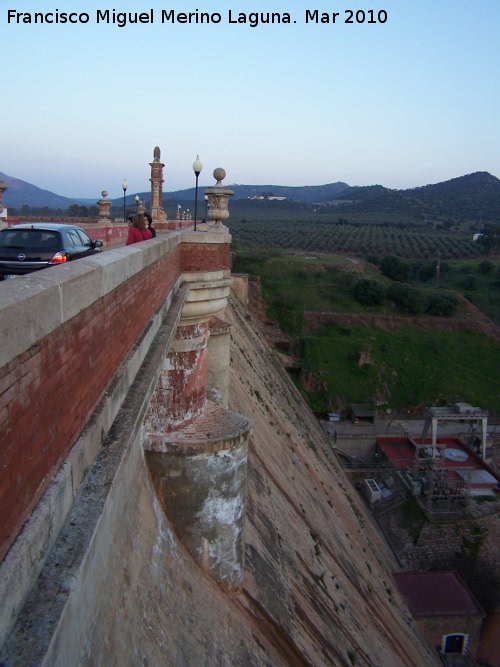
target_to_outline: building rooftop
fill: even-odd
[[[407,572],[403,573],[397,573],[393,575],[397,585],[407,603],[410,610],[415,617],[444,616],[464,616],[479,615],[484,617],[485,613],[458,573],[454,572]]]
[[[471,490],[481,491],[496,489],[500,483],[498,476],[471,450],[459,440],[454,438],[438,438],[437,442],[435,462],[445,468],[450,478],[455,480],[469,478]],[[412,467],[416,461],[417,448],[411,440],[405,438],[385,437],[377,437],[377,444],[394,467],[398,470],[402,470]],[[424,448],[430,455],[432,450],[430,438],[424,441]],[[425,463],[425,459],[419,459],[419,463]],[[429,463],[433,460],[429,457]]]

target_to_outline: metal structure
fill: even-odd
[[[481,460],[485,461],[486,453],[487,427],[489,412],[478,407],[474,407],[466,403],[457,403],[451,407],[431,407],[427,412],[420,444],[415,443],[417,450],[417,458],[419,455],[419,450],[423,448],[430,448],[425,442],[430,427],[431,429],[432,443],[430,446],[432,450],[432,456],[435,456],[437,449],[437,430],[439,421],[465,421],[469,422],[469,433],[472,440],[475,436],[480,422],[481,428]]]

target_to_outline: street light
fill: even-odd
[[[209,221],[208,220],[208,205],[209,199],[208,195],[206,195],[204,196],[205,204],[205,222]]]
[[[126,191],[128,187],[128,184],[125,179],[124,179],[122,183],[123,195],[123,221],[126,222]]]
[[[140,201],[140,199],[138,195],[135,196],[136,208],[138,209]]]
[[[198,154],[197,157],[193,164],[193,170],[195,174],[196,179],[195,196],[195,202],[194,225],[194,231],[196,231],[197,217],[197,204],[198,182],[198,178],[203,166]]]

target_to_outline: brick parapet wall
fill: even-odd
[[[0,490],[0,559],[2,559],[67,454],[89,420],[93,410],[112,381],[117,371],[179,279],[180,273],[180,235],[173,235],[168,238],[110,251],[97,257],[50,269],[6,284],[0,296],[0,319],[3,344],[0,354],[0,469],[3,475]]]
[[[216,270],[230,271],[230,248],[231,236],[227,234],[208,233],[200,232],[183,232],[182,237],[184,242],[181,246],[180,268],[183,273],[194,272],[210,272]]]

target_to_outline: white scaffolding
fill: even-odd
[[[489,412],[477,407],[473,407],[466,403],[458,403],[451,407],[432,407],[427,410],[421,441],[416,448],[429,447],[432,449],[432,457],[437,456],[437,430],[439,421],[456,421],[469,422],[469,431],[471,438],[476,435],[479,423],[481,427],[481,458],[484,462],[486,458],[487,428]],[[424,443],[430,428],[431,428],[432,441],[430,445]]]

